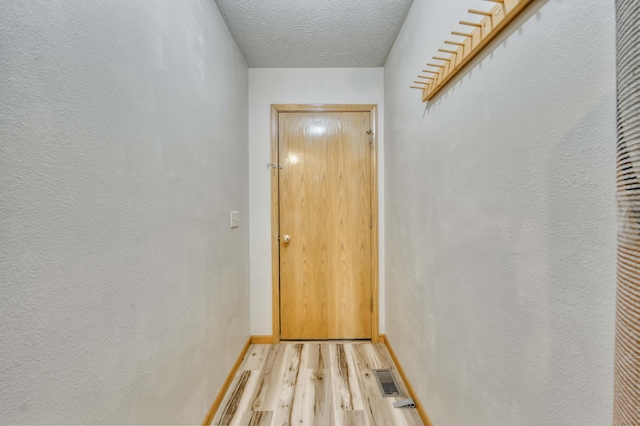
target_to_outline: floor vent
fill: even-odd
[[[393,397],[404,396],[400,391],[393,374],[390,369],[380,369],[378,370],[372,370],[375,376],[380,387],[381,391],[383,397]]]

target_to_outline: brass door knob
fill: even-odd
[[[289,243],[291,239],[290,236],[285,234],[284,236],[283,234],[282,240],[284,244],[288,244]]]

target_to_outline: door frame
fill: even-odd
[[[369,112],[371,116],[371,143],[372,147],[371,164],[371,207],[372,221],[371,244],[371,296],[372,302],[371,323],[371,339],[373,343],[379,343],[379,264],[378,231],[378,145],[377,104],[271,104],[271,148],[270,163],[277,166],[270,168],[271,172],[271,236],[272,258],[272,309],[273,343],[279,343],[281,334],[280,319],[280,254],[279,233],[279,166],[279,113],[304,112]]]

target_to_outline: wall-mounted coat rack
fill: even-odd
[[[425,102],[433,98],[459,72],[529,4],[534,0],[484,0],[497,4],[489,11],[470,9],[469,14],[483,17],[478,23],[473,20],[467,21],[459,21],[462,26],[469,27],[470,31],[452,31],[453,35],[457,36],[458,40],[445,40],[446,48],[437,49],[440,55],[431,57],[438,63],[427,63],[428,68],[421,71],[429,75],[419,75],[417,80],[413,82],[418,85],[409,87],[422,90],[422,101]]]

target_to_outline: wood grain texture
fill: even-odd
[[[273,415],[273,412],[260,411],[252,412],[247,411],[243,415],[240,421],[240,425],[255,426],[269,426],[271,423]]]
[[[242,363],[239,368],[241,370],[262,370],[263,367],[271,351],[271,347],[267,344],[258,344],[252,343],[247,352]]]
[[[278,164],[284,163],[279,152],[279,117],[281,113],[290,112],[367,112],[370,117],[371,140],[370,171],[370,210],[372,226],[370,232],[370,294],[371,300],[370,313],[370,337],[374,343],[378,341],[379,326],[378,253],[378,192],[377,169],[377,106],[369,104],[355,105],[331,105],[325,104],[303,105],[285,105],[273,104],[271,108],[271,162]],[[272,296],[273,342],[278,343],[281,337],[280,308],[280,299],[281,291],[279,278],[280,274],[280,248],[278,237],[280,232],[279,211],[280,207],[278,177],[281,173],[281,169],[271,169],[271,193],[272,241]]]
[[[363,410],[363,405],[359,389],[355,368],[352,362],[352,358],[349,346],[345,344],[332,344],[330,347],[330,357],[332,378],[334,406],[336,411],[345,410],[351,411],[354,410]]]
[[[276,399],[280,388],[285,366],[284,365],[285,360],[284,351],[287,345],[274,345],[270,347],[269,353],[262,372],[259,386],[251,404],[251,411],[274,411],[276,407]]]
[[[277,396],[277,402],[272,423],[280,425],[290,425],[294,424],[293,420],[294,414],[294,403],[299,403],[299,399],[305,396],[298,394],[299,398],[295,399],[297,391],[299,390],[298,381],[301,370],[301,359],[303,344],[294,344],[292,345],[286,345],[286,349],[284,355],[285,360],[282,380],[279,392]]]
[[[304,388],[302,393],[304,402],[298,406],[302,409],[301,414],[298,419],[300,423],[307,424],[321,424],[326,425],[333,424],[333,406],[330,364],[329,346],[325,344],[318,344],[308,343],[304,345],[303,354],[305,373],[302,377],[302,381]]]
[[[373,369],[390,368],[397,377],[394,364],[384,345],[358,342],[318,343],[263,345],[252,345],[226,396],[221,411],[217,414],[213,424],[246,425],[415,425],[422,424],[416,409],[394,409],[391,404],[401,398],[383,398],[372,374]],[[241,369],[255,366],[255,360],[260,358],[260,354],[267,354],[261,370]],[[397,380],[401,389],[406,389],[402,382]]]
[[[251,375],[251,371],[245,370],[239,376],[231,388],[231,392],[224,405],[220,413],[219,418],[214,424],[224,425],[228,425],[232,423],[234,419],[238,414],[238,408],[243,397],[244,396],[248,381]]]
[[[207,425],[211,424],[230,386],[250,347],[251,339],[248,339],[241,351],[229,374],[225,380],[214,400],[203,422],[203,425]]]
[[[371,130],[372,128],[371,141],[372,146],[371,153],[371,206],[372,224],[370,244],[371,246],[371,296],[372,298],[371,339],[374,344],[379,342],[379,305],[378,301],[379,293],[379,259],[378,255],[379,251],[379,247],[378,243],[379,235],[378,208],[379,210],[378,193],[379,192],[377,175],[378,165],[378,136],[377,113],[377,106],[374,106],[371,111]]]
[[[279,158],[284,167],[280,171],[280,288],[281,339],[371,338],[372,305],[371,296],[371,147],[369,133],[371,129],[370,114],[365,112],[279,113]],[[285,234],[292,237],[288,244],[284,238]]]

